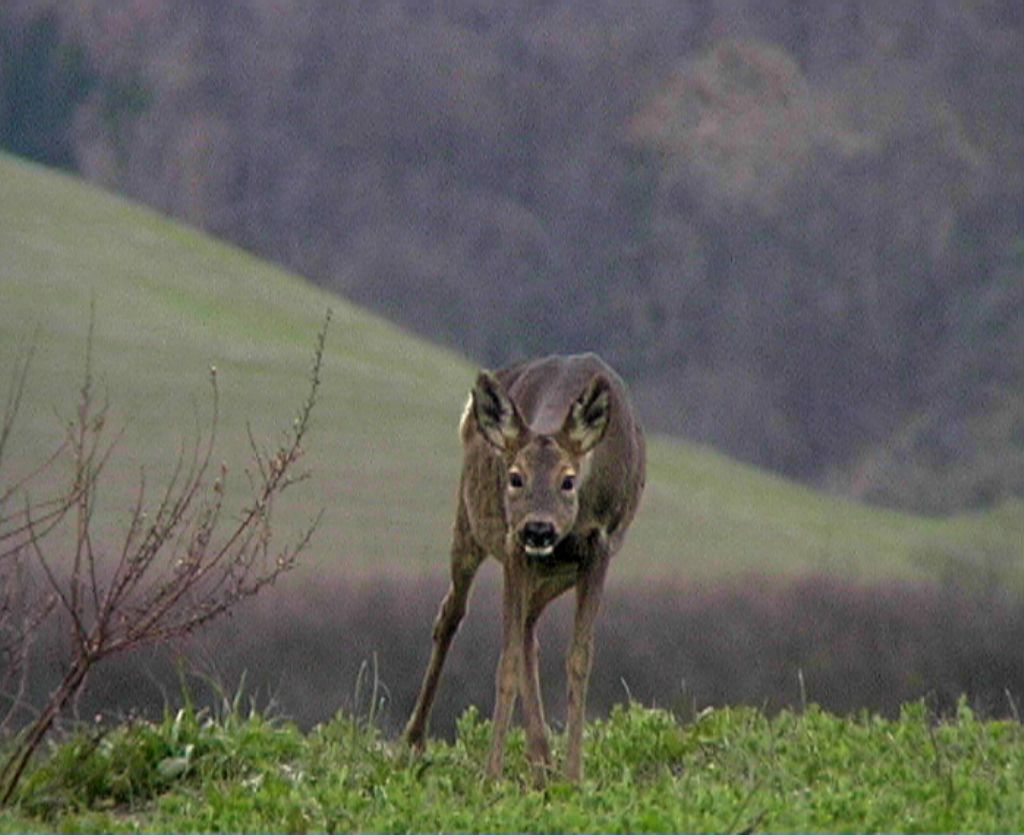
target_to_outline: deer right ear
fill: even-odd
[[[501,384],[494,375],[486,371],[481,371],[472,392],[472,409],[481,434],[492,445],[501,451],[507,451],[514,446],[524,433],[524,426],[518,411]]]

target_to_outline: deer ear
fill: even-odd
[[[524,434],[525,427],[518,411],[501,384],[494,375],[486,371],[481,371],[472,392],[472,409],[479,429],[484,438],[497,449],[506,451],[519,441]]]
[[[603,437],[608,425],[611,413],[610,383],[603,375],[597,374],[591,380],[581,394],[572,404],[563,425],[562,434],[566,441],[582,456],[594,448]]]

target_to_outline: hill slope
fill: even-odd
[[[107,525],[117,525],[143,467],[153,485],[169,472],[182,445],[193,437],[196,417],[209,414],[207,368],[216,364],[221,387],[220,457],[230,463],[237,481],[247,452],[246,422],[258,437],[272,436],[289,422],[303,395],[314,336],[328,305],[336,311],[325,360],[323,393],[309,442],[314,480],[304,488],[296,524],[325,506],[327,515],[301,572],[309,577],[342,572],[414,572],[444,570],[458,464],[457,422],[474,370],[464,359],[428,344],[258,259],[73,179],[0,155],[0,355],[5,379],[19,351],[34,339],[37,347],[27,396],[4,468],[17,474],[51,450],[76,399],[91,300],[96,304],[94,367],[109,394],[113,416],[127,427],[107,493]],[[779,575],[819,569],[862,578],[930,572],[962,554],[1019,555],[1024,544],[1024,508],[1018,503],[984,514],[932,520],[879,510],[822,495],[699,448],[656,437],[650,443],[650,479],[645,505],[616,567],[621,577],[711,578],[748,572]]]

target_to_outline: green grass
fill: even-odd
[[[96,305],[95,369],[109,396],[115,423],[127,427],[105,491],[100,529],[118,530],[142,468],[151,485],[161,481],[209,408],[207,368],[216,364],[221,388],[220,456],[230,464],[235,483],[244,483],[247,421],[259,437],[273,438],[291,419],[305,391],[305,377],[315,335],[328,305],[336,311],[325,358],[323,395],[308,444],[314,478],[282,517],[297,526],[324,506],[324,523],[299,573],[309,579],[339,572],[415,573],[444,570],[458,467],[457,422],[475,370],[465,359],[421,340],[252,256],[79,181],[0,155],[0,358],[5,379],[19,351],[34,340],[37,347],[28,394],[5,468],[8,477],[24,472],[51,450],[76,402],[91,301]],[[1024,503],[1015,502],[991,512],[933,520],[875,509],[815,492],[691,445],[654,437],[649,452],[650,479],[644,506],[612,575],[621,578],[718,578],[751,572],[778,576],[821,570],[860,579],[921,575],[949,565],[950,555],[1009,554],[1014,561],[1024,552]]]
[[[156,723],[128,722],[108,730],[84,730],[57,747],[26,778],[15,805],[0,814],[0,830],[287,831],[651,831],[738,830],[1016,831],[1024,825],[1024,733],[1019,723],[979,720],[963,702],[956,716],[937,722],[920,703],[908,706],[897,721],[867,715],[843,720],[814,707],[769,718],[752,708],[708,710],[684,725],[667,712],[634,705],[616,708],[607,720],[589,724],[585,742],[586,778],[578,788],[555,777],[540,786],[529,776],[519,730],[512,735],[505,778],[494,782],[482,778],[490,727],[472,709],[462,716],[454,743],[432,742],[421,759],[382,739],[370,723],[339,717],[304,734],[291,725],[235,709],[216,716],[186,708]]]

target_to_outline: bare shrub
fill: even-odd
[[[212,414],[209,427],[178,460],[170,477],[153,499],[144,476],[140,480],[120,541],[96,543],[93,526],[98,489],[119,437],[109,431],[107,402],[97,399],[92,376],[92,325],[87,342],[85,370],[75,415],[52,456],[26,477],[0,491],[0,621],[5,665],[4,684],[15,686],[6,705],[5,724],[14,726],[20,716],[31,636],[42,621],[53,614],[63,626],[58,648],[64,673],[36,716],[19,731],[0,768],[0,804],[9,801],[33,752],[67,706],[77,697],[98,662],[144,645],[160,644],[190,633],[261,591],[294,565],[318,525],[317,516],[294,541],[282,546],[272,541],[271,516],[276,499],[306,474],[296,472],[318,390],[329,314],[316,340],[308,393],[283,441],[273,450],[262,449],[249,432],[252,460],[246,471],[250,493],[239,514],[225,512],[227,466],[212,467],[218,420],[217,370],[211,369]],[[18,364],[9,392],[0,439],[0,464],[29,376],[31,353]],[[45,481],[58,484],[47,499],[35,499],[29,489]],[[69,458],[72,465],[66,477],[57,476],[55,464]]]

